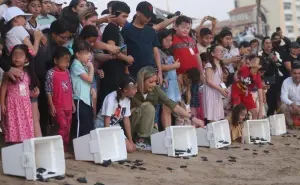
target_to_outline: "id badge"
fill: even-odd
[[[23,83],[19,84],[20,97],[21,96],[27,96],[26,89],[26,85]]]
[[[191,55],[195,55],[195,52],[194,51],[191,47],[189,48]]]
[[[222,82],[220,85],[220,86],[222,89],[226,89],[227,88],[225,84],[225,83]]]

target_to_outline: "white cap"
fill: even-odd
[[[7,23],[13,19],[14,18],[18,16],[24,16],[26,17],[26,21],[30,21],[29,20],[32,16],[32,14],[28,14],[23,12],[20,8],[16,7],[9,7],[11,8],[7,8],[7,10],[3,13],[2,17],[5,21],[5,23]]]
[[[66,1],[64,0],[51,0],[51,2],[59,5],[66,4]]]

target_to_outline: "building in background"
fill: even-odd
[[[266,28],[269,36],[276,31],[276,27],[281,27],[282,30],[285,36],[289,37],[293,42],[300,34],[300,0],[261,0],[262,10],[262,15],[261,19],[262,25],[262,33]],[[229,13],[231,17],[231,21],[234,21],[234,16],[231,16],[231,13],[238,9],[245,7],[249,7],[253,6],[253,12],[256,16],[256,9],[255,11],[256,4],[256,0],[235,0],[235,9]],[[256,23],[256,18],[248,18],[254,21],[253,25],[257,24]]]

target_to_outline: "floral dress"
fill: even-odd
[[[27,139],[33,138],[34,136],[33,121],[29,87],[30,83],[29,75],[27,73],[23,73],[23,77],[15,83],[9,81],[7,87],[6,108],[7,112],[5,126],[5,141],[11,143],[15,143],[22,142]]]

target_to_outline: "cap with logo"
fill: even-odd
[[[24,16],[26,19],[26,21],[29,21],[32,16],[32,14],[28,14],[23,12],[20,8],[16,7],[11,7],[7,9],[2,16],[2,17],[5,21],[5,23],[11,22],[10,21],[14,18],[20,16]]]
[[[149,2],[145,1],[141,2],[137,5],[136,11],[138,11],[145,15],[146,17],[151,18],[153,15],[153,7]]]
[[[296,49],[300,48],[300,46],[298,42],[291,42],[290,44],[290,48],[295,49]]]

